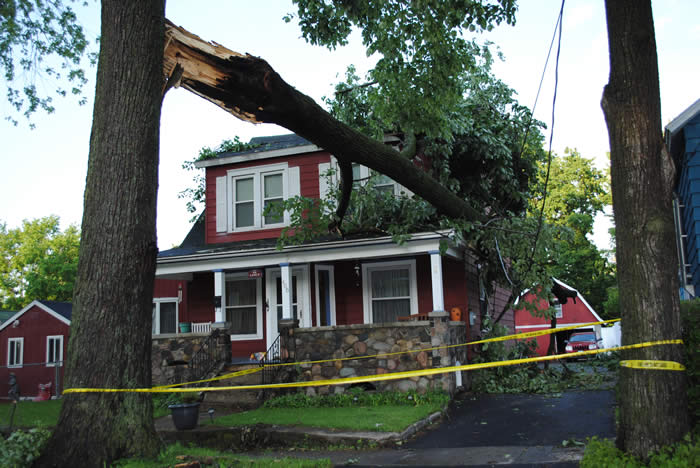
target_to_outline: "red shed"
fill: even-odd
[[[556,327],[560,328],[602,321],[600,317],[577,290],[554,278],[553,279],[555,286],[560,288],[567,292],[568,300],[564,303],[554,302],[553,307],[557,310],[556,321]],[[515,313],[515,325],[516,333],[530,332],[550,328],[551,324],[549,319],[533,316],[527,309],[518,309]],[[555,350],[556,354],[564,353],[564,342],[572,333],[587,330],[594,331],[597,339],[601,339],[601,329],[600,325],[557,333],[556,334]],[[536,350],[538,355],[542,356],[546,355],[551,335],[544,335],[536,338],[538,345]],[[522,299],[531,303],[537,299],[533,293],[526,293]],[[549,306],[545,300],[540,299],[539,309],[546,310]]]
[[[72,303],[35,300],[0,325],[0,397],[7,398],[9,390],[9,374],[14,372],[20,387],[20,394],[22,398],[37,397],[39,384],[51,384],[51,395],[55,395],[63,380],[63,362],[70,332]]]

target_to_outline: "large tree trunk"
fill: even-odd
[[[164,37],[164,0],[141,1],[103,0],[101,41],[82,225],[82,236],[69,348],[67,354],[66,387],[142,388],[151,386],[150,362],[152,297],[157,248],[155,231],[162,65]],[[151,399],[149,394],[86,393],[65,395],[58,424],[37,466],[102,466],[124,456],[155,456],[160,447],[153,423]]]
[[[606,4],[610,57],[610,78],[603,94],[602,104],[608,128],[611,152],[612,187],[616,228],[618,277],[623,329],[623,345],[657,340],[681,338],[677,273],[678,269],[671,204],[674,167],[662,139],[658,70],[654,28],[650,0],[607,0]],[[617,441],[620,448],[645,459],[651,451],[678,440],[689,430],[685,376],[683,372],[621,368],[620,421]],[[622,358],[682,361],[682,345],[666,345],[625,352]]]

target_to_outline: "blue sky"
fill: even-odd
[[[94,82],[92,78],[88,90],[89,103],[82,107],[67,99],[58,100],[54,115],[38,115],[32,119],[37,129],[29,130],[22,118],[18,127],[0,120],[0,219],[13,228],[23,220],[55,214],[61,217],[62,225],[80,224],[89,145]],[[361,72],[372,66],[356,36],[348,47],[332,52],[305,43],[296,24],[283,22],[282,15],[294,11],[291,1],[233,2],[170,0],[168,4],[166,17],[205,39],[218,42],[233,50],[264,57],[287,82],[320,102],[322,96],[329,95],[349,64],[354,63]],[[568,0],[565,10],[556,111],[554,150],[561,153],[565,147],[577,148],[585,157],[594,158],[600,168],[607,164],[608,138],[600,103],[601,94],[608,77],[608,60],[605,15],[602,0]],[[167,95],[162,108],[158,219],[159,248],[166,249],[181,242],[189,228],[185,204],[176,194],[191,184],[191,175],[181,169],[182,162],[193,158],[202,146],[215,146],[224,139],[238,135],[245,141],[254,136],[288,133],[285,129],[271,125],[253,125],[239,121],[224,111],[184,90],[172,90]],[[700,97],[700,49],[700,2],[681,0],[653,1],[660,71],[663,124],[667,123]],[[499,45],[506,61],[494,65],[495,74],[517,91],[521,104],[532,107],[561,2],[553,0],[522,0],[515,27],[503,25],[484,37]],[[553,81],[553,60],[550,66],[536,110],[536,117],[550,124],[551,119]],[[79,10],[79,17],[91,38],[99,35],[99,7],[92,4]],[[605,225],[601,223],[596,238],[599,245],[606,246]],[[9,109],[4,100],[0,100],[0,114],[6,115]],[[88,74],[94,78],[94,68]]]

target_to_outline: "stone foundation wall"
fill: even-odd
[[[382,324],[363,324],[331,327],[295,328],[293,334],[297,361],[312,361],[334,359],[328,362],[301,365],[301,380],[312,381],[358,376],[364,376],[450,366],[457,361],[466,362],[466,352],[464,347],[434,350],[430,348],[466,342],[465,322],[449,322],[446,315],[439,315],[426,321],[401,322]],[[393,390],[404,391],[415,390],[422,392],[432,389],[441,389],[453,393],[455,389],[455,373],[451,373],[412,377],[404,379],[372,382],[373,387],[381,391]],[[349,385],[310,387],[303,390],[311,395],[343,392]],[[375,356],[362,359],[347,359],[362,356]]]
[[[189,368],[187,364],[190,360],[193,354],[199,350],[202,343],[209,335],[181,334],[179,335],[163,335],[154,337],[152,341],[152,382],[154,386],[161,385],[169,385],[186,381]]]

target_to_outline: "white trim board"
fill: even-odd
[[[666,124],[665,131],[673,135],[683,128],[687,122],[693,118],[696,114],[700,112],[700,98],[682,112],[667,125]]]
[[[222,269],[230,269],[235,261],[235,268],[257,268],[278,265],[282,263],[326,263],[335,261],[362,258],[380,258],[424,254],[439,249],[443,235],[432,233],[415,234],[412,239],[400,246],[393,242],[390,237],[349,241],[337,241],[308,245],[286,247],[281,251],[273,247],[232,252],[204,252],[196,254],[158,259],[156,277]],[[445,256],[461,260],[461,249],[451,245]]]
[[[321,148],[313,144],[299,146],[268,151],[264,151],[234,155],[199,161],[195,163],[195,168],[205,168],[245,162],[256,161],[265,159],[309,153],[323,151]]]

